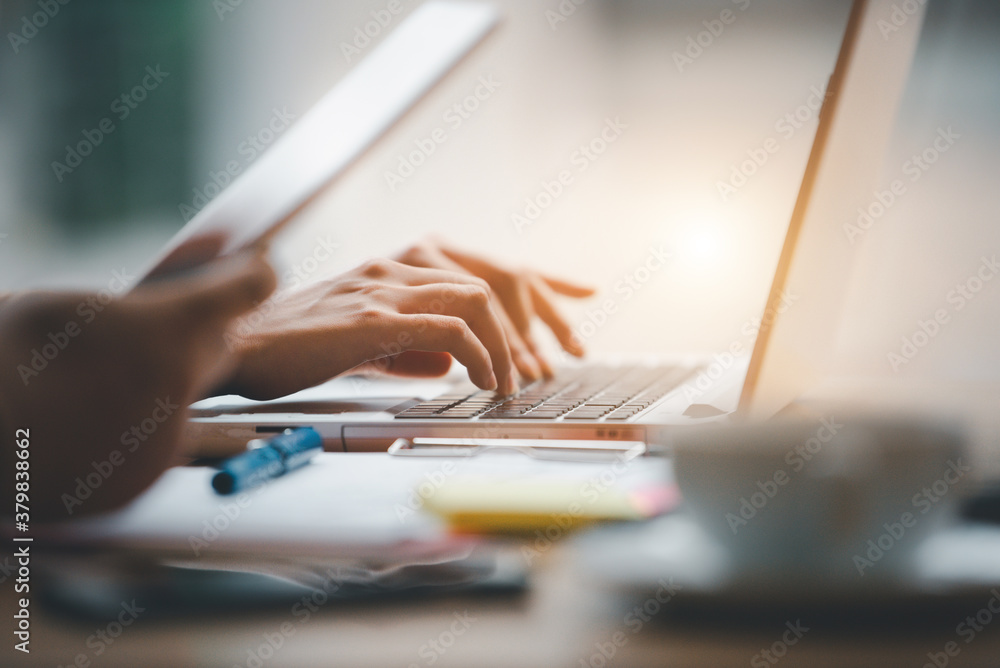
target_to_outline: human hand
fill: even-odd
[[[536,317],[543,321],[553,332],[563,349],[576,356],[583,356],[584,350],[566,319],[560,314],[556,306],[557,295],[579,298],[589,297],[595,293],[591,288],[564,280],[547,276],[529,268],[511,268],[489,259],[450,246],[440,239],[430,238],[407,249],[396,258],[400,262],[413,266],[446,270],[478,277],[489,285],[493,308],[504,327],[513,360],[521,376],[534,381],[541,376],[552,377],[552,367],[541,351],[532,333],[532,324]]]
[[[0,451],[4,471],[14,471],[12,438],[16,429],[29,429],[31,519],[51,520],[106,510],[122,505],[145,489],[173,462],[180,442],[188,405],[233,368],[234,359],[228,354],[222,336],[233,319],[266,298],[275,286],[275,276],[260,254],[246,253],[209,263],[198,269],[145,284],[119,298],[104,302],[95,293],[33,292],[10,296],[0,304],[0,419],[4,441]]]
[[[224,389],[255,399],[275,398],[309,387],[376,359],[378,369],[402,375],[434,376],[446,372],[450,364],[449,353],[468,368],[471,380],[481,388],[509,394],[517,391],[514,366],[505,328],[491,300],[488,283],[468,273],[410,266],[390,260],[372,260],[345,274],[276,296],[251,326],[236,328],[232,338],[242,361]]]

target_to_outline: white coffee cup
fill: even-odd
[[[912,418],[877,418],[830,414],[818,419],[773,420],[765,423],[696,428],[680,434],[673,440],[675,474],[688,512],[724,547],[737,573],[771,579],[834,583],[849,581],[853,584],[907,577],[916,546],[951,515],[962,488],[971,482],[971,465],[963,456],[963,433],[956,425]]]

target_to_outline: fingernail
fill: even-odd
[[[574,334],[564,341],[563,346],[564,350],[576,356],[582,356],[584,352],[584,348],[583,343],[580,337],[574,333]]]
[[[495,373],[491,371],[489,378],[484,389],[489,390],[496,390],[498,387],[498,382]]]

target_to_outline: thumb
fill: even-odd
[[[157,307],[178,312],[197,322],[212,321],[228,321],[256,307],[274,291],[277,281],[274,273],[261,251],[246,251],[241,253],[216,260],[173,278],[167,278],[138,289],[138,293],[148,295]]]

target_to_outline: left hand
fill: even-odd
[[[117,508],[139,494],[175,461],[182,439],[188,404],[230,372],[236,360],[228,355],[223,336],[233,319],[253,308],[271,293],[277,280],[262,254],[248,252],[214,261],[180,275],[149,282],[117,298],[106,300],[106,293],[30,291],[0,300],[0,431],[8,440],[21,428],[30,435],[30,477],[30,481],[31,519],[41,521],[61,519]],[[11,481],[0,484],[1,516],[11,511],[16,452],[10,440],[0,446],[0,468]]]

